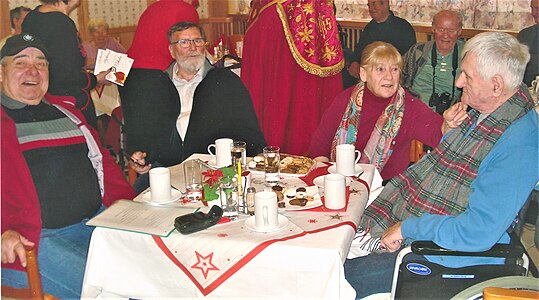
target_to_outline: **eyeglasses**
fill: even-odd
[[[205,46],[206,42],[205,39],[201,38],[197,38],[193,39],[181,39],[177,41],[171,43],[171,45],[176,44],[176,43],[180,45],[181,48],[189,48],[191,44],[191,41],[197,47],[201,47]]]
[[[458,32],[458,29],[441,28],[436,27],[434,30],[435,30],[435,32],[439,33],[443,33],[454,34]]]

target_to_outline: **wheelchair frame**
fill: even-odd
[[[510,244],[497,244],[487,251],[481,252],[465,252],[450,250],[441,247],[430,241],[414,241],[411,245],[401,250],[397,256],[393,276],[393,280],[391,290],[391,299],[395,299],[400,266],[407,254],[412,253],[423,255],[434,255],[459,256],[496,257],[522,259],[519,263],[526,271],[527,276],[529,265],[529,259],[521,246]]]

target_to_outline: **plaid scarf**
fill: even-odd
[[[399,221],[404,220],[411,216],[420,216],[425,213],[444,215],[457,215],[461,213],[467,208],[472,184],[477,175],[478,169],[482,161],[507,128],[516,120],[528,112],[533,105],[523,84],[517,92],[496,110],[476,125],[480,113],[474,110],[468,113],[468,119],[452,131],[448,136],[439,146],[408,170],[391,180],[376,200],[366,209],[360,225],[375,238],[379,238],[383,231]]]
[[[404,113],[404,103],[405,93],[403,88],[399,86],[397,92],[392,98],[377,120],[375,126],[365,147],[360,162],[372,164],[381,172],[392,153],[392,142],[399,130]],[[340,144],[350,144],[355,145],[360,121],[365,86],[363,82],[359,82],[354,89],[352,93],[348,104],[331,146],[331,161],[335,161],[336,155],[336,146]]]

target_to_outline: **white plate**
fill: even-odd
[[[355,172],[352,174],[344,174],[342,175],[349,176],[357,176],[361,175],[364,171],[362,167],[358,164],[356,164],[355,167]],[[333,165],[328,168],[328,172],[333,174],[337,174],[336,169],[336,165]]]
[[[266,233],[279,231],[283,229],[288,225],[289,221],[285,216],[278,214],[278,223],[279,223],[277,227],[273,229],[260,229],[256,228],[255,221],[255,216],[253,216],[249,218],[245,221],[245,226],[250,230],[255,232],[259,232]]]
[[[179,200],[182,196],[181,192],[173,188],[171,188],[171,199],[169,200],[160,202],[152,201],[151,195],[151,191],[149,191],[145,192],[142,196],[142,200],[145,202],[155,205],[160,205],[172,203]]]
[[[307,172],[302,174],[294,173],[281,172],[278,174],[282,177],[302,177],[308,175],[312,170],[316,168],[316,162],[313,162],[312,166],[311,167]],[[248,170],[253,174],[258,175],[264,175],[265,172],[259,168],[254,168],[248,165],[250,164],[248,162],[247,166]],[[294,157],[294,155],[289,155],[285,154],[280,158],[282,159],[287,156],[290,157]]]
[[[284,210],[288,211],[292,211],[307,210],[313,208],[318,207],[323,205],[318,189],[318,187],[314,186],[310,186],[306,187],[306,192],[308,196],[311,196],[315,199],[312,201],[307,201],[306,206],[302,206],[292,205],[288,202],[294,198],[289,198],[286,196],[287,192],[287,189],[291,189],[295,191],[297,187],[290,188],[286,188],[283,190],[284,200],[286,203]]]
[[[317,177],[313,180],[313,184],[314,184],[319,187],[324,188],[324,176],[326,175],[322,175]],[[352,180],[348,177],[345,177],[346,181],[346,186],[349,186]]]
[[[301,177],[306,175],[308,174],[298,174],[286,173],[280,172],[279,175],[281,177]],[[248,168],[248,169],[252,174],[257,175],[262,175],[262,177],[265,173],[266,172],[262,171],[256,169]]]

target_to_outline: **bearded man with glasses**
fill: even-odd
[[[135,185],[137,192],[147,188],[149,184],[147,173],[152,166],[170,166],[180,163],[194,153],[207,153],[207,147],[217,139],[225,137],[247,142],[247,155],[254,156],[261,152],[266,143],[258,122],[249,93],[238,76],[229,69],[215,68],[205,59],[206,40],[204,30],[198,24],[186,21],[175,24],[168,31],[168,50],[175,60],[166,71],[177,92],[177,104],[180,110],[168,111],[165,117],[167,121],[166,128],[157,128],[148,123],[153,132],[165,131],[170,133],[170,138],[166,141],[167,148],[152,142],[151,133],[143,127],[145,122],[139,119],[133,120],[129,118],[130,110],[125,110],[127,138],[127,149],[132,159],[131,165],[139,173],[144,175],[139,177]],[[148,132],[147,136],[140,135],[140,131]],[[134,134],[136,141],[131,142]]]

